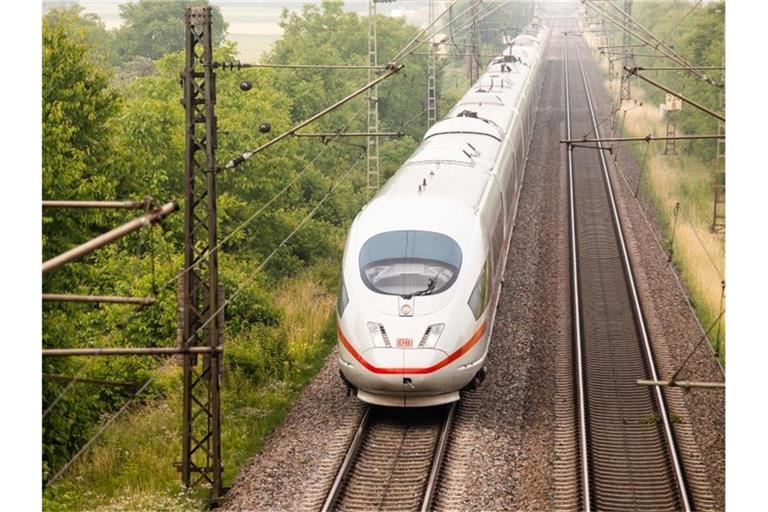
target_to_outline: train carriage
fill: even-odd
[[[541,56],[549,37],[549,29],[534,23],[519,34],[445,117],[430,128],[418,148],[358,215],[349,230],[342,263],[342,278],[338,304],[339,365],[342,377],[362,401],[385,406],[408,407],[437,405],[459,400],[459,391],[472,383],[481,373],[488,350],[509,242],[514,222],[542,79]]]

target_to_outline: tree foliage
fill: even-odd
[[[725,50],[725,2],[719,1],[702,4],[691,12],[692,4],[685,2],[641,2],[635,4],[635,14],[639,21],[652,32],[660,37],[666,36],[665,41],[673,46],[676,52],[684,57],[695,66],[706,66],[717,67],[724,66]],[[715,111],[720,111],[720,89],[687,72],[674,72],[664,71],[650,75],[653,79]],[[717,120],[689,105],[684,105],[680,112],[675,113],[675,122],[679,132],[691,134],[711,134],[717,132]],[[684,151],[707,158],[713,158],[716,151],[716,141],[694,141],[684,145]],[[677,65],[666,59],[653,57],[637,57],[637,65],[648,67]],[[665,92],[644,84],[643,88],[647,91],[649,101],[658,104],[665,102]],[[707,75],[719,82],[724,82],[724,73],[716,71],[705,71]]]
[[[150,195],[158,204],[183,198],[184,115],[178,74],[183,67],[183,2],[141,2],[122,6],[125,28],[107,32],[98,19],[77,8],[50,11],[43,18],[43,198],[48,199],[141,199]],[[347,225],[366,199],[362,140],[326,145],[316,139],[287,139],[233,170],[219,175],[219,231],[226,240],[221,253],[221,278],[228,296],[238,293],[227,309],[227,336],[259,339],[263,367],[281,368],[274,378],[291,375],[293,362],[280,337],[266,334],[282,318],[269,293],[283,280],[314,264],[325,270],[340,257]],[[175,343],[176,304],[174,275],[182,268],[182,214],[174,214],[157,226],[141,231],[44,276],[43,287],[46,292],[158,297],[158,305],[147,308],[93,304],[45,303],[43,310],[43,347],[169,346]],[[222,162],[257,146],[367,82],[367,71],[300,72],[264,69],[217,72],[218,160]],[[327,2],[283,15],[284,36],[267,58],[273,62],[365,63],[367,58],[367,19],[343,11],[340,2]],[[44,380],[43,408],[61,399],[44,419],[44,479],[50,477],[92,434],[103,416],[123,404],[129,392],[122,388],[76,385],[61,396],[67,382]],[[44,211],[45,260],[135,217],[136,211]],[[396,130],[421,112],[426,80],[424,63],[414,59],[401,74],[380,89],[382,130]],[[94,361],[45,359],[44,373],[141,383],[162,362],[148,357],[100,358]],[[408,138],[382,141],[382,174],[391,175],[423,135],[423,123],[417,119],[407,128]],[[382,63],[417,33],[417,28],[383,16],[378,20]],[[338,130],[350,121],[349,130],[365,131],[365,95],[315,124],[310,130]],[[215,59],[227,62],[238,57],[235,44],[224,41],[215,48]],[[228,364],[243,365],[248,358],[243,347],[227,358]],[[272,124],[272,134],[262,135],[257,128],[264,120]],[[153,385],[147,396],[167,393],[167,385]],[[223,22],[216,10],[214,21],[219,39],[223,34]],[[251,80],[254,88],[244,93],[238,86],[241,80]],[[269,254],[272,259],[259,275],[254,272]],[[310,220],[307,216],[320,201],[325,201]],[[282,242],[301,224],[301,229],[286,243]],[[133,71],[126,67],[129,60],[138,65]],[[357,160],[355,171],[345,174]],[[335,283],[335,275],[323,280]]]
[[[95,30],[91,20],[70,14],[47,17],[43,20],[42,140],[43,158],[42,174],[43,199],[105,199],[113,196],[116,184],[109,167],[114,164],[113,151],[114,145],[109,122],[118,113],[120,98],[108,86],[109,72],[89,50]],[[43,250],[46,257],[65,250],[69,240],[85,238],[104,223],[104,215],[92,214],[78,219],[64,212],[44,215]]]
[[[120,5],[120,15],[124,24],[115,33],[115,52],[121,60],[130,60],[140,56],[154,60],[168,53],[181,51],[184,45],[185,23],[184,15],[186,7],[190,5],[208,5],[209,1],[191,0],[139,0],[139,2],[129,2]],[[214,45],[218,45],[223,41],[227,26],[218,7],[213,7],[212,12],[213,34]]]

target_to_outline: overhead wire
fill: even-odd
[[[243,229],[268,207],[272,204],[294,184],[300,179],[303,175],[328,149],[331,143],[337,140],[344,131],[361,115],[365,108],[364,106],[346,122],[335,136],[330,139],[328,144],[324,145],[311,161],[304,166],[302,171],[297,174],[292,180],[266,202],[259,209],[212,248],[206,251],[194,262],[180,271],[171,278],[160,285],[155,293],[157,296],[162,291],[166,291],[170,285],[177,282],[179,278],[200,264],[205,257],[215,252],[236,234]],[[92,359],[81,368],[79,372],[74,375],[72,379],[57,395],[51,403],[44,411],[42,416],[43,420],[74,386],[80,378],[84,377],[96,360]],[[129,318],[128,322],[137,316],[141,310],[133,310],[131,314],[133,318]]]
[[[652,226],[643,206],[637,196],[632,193],[632,189],[625,171],[619,163],[617,157],[613,161],[621,180],[629,193],[632,197],[644,221],[645,226],[659,249],[664,258],[665,263],[671,272],[678,289],[679,289],[686,305],[691,313],[692,317],[698,326],[702,334],[706,337],[710,329],[706,331],[700,321],[697,314],[689,300],[684,300],[688,296],[688,292],[681,281],[679,276],[672,262],[667,259],[667,252]],[[622,133],[627,111],[635,108],[639,105],[624,110],[624,115],[621,126],[618,131]],[[725,372],[724,368],[720,362],[719,358],[715,357],[718,366],[723,376]],[[660,154],[654,140],[652,143],[656,152],[656,157]],[[651,126],[650,122],[644,109],[642,109],[643,114],[646,118],[646,122]],[[620,106],[622,103],[621,97],[617,96],[615,101]],[[622,146],[619,143],[616,147],[616,157]],[[713,263],[710,257],[710,261],[719,274],[719,269]],[[712,346],[708,344],[714,356],[716,354]],[[620,108],[615,110],[615,115],[618,115]],[[703,246],[703,242],[699,239],[699,243]],[[689,219],[689,224],[692,224]]]
[[[679,29],[682,24],[693,11],[702,4],[703,0],[698,0],[696,4],[678,21],[672,26],[674,27],[659,39],[663,41],[676,30]]]
[[[162,372],[176,357],[172,357],[157,369],[132,395],[121,408],[114,413],[89,439],[50,479],[45,482],[44,488],[52,484],[71,467],[74,462],[78,460],[117,418],[124,413],[133,402]]]
[[[187,345],[242,292],[245,288],[268,263],[315,214],[320,208],[349,176],[362,159],[362,153],[313,208],[260,264],[255,270],[235,291],[195,332],[184,344]],[[172,356],[153,373],[132,395],[121,408],[116,411],[95,433],[46,483],[46,487],[54,482],[71,467],[74,462],[80,458],[119,416],[123,414],[134,401],[161,373],[178,356]],[[294,184],[325,151],[330,145],[326,145],[307,165],[304,170],[254,213],[212,248],[203,255],[210,254],[218,249],[246,226]],[[392,60],[407,57],[427,41],[420,42],[416,47],[409,49],[409,47],[451,9],[455,1],[399,51]],[[83,366],[78,373],[54,400],[43,413],[44,419],[63,398],[63,397],[96,361],[92,360]],[[196,266],[202,260],[199,260],[178,273],[171,279],[163,283],[159,288],[164,290],[172,283]],[[329,142],[335,141],[346,128],[361,114],[364,109],[360,109]],[[404,128],[424,113],[420,112],[403,124]],[[468,8],[456,17],[458,18],[471,9]],[[501,6],[486,14],[491,14]],[[511,0],[505,0],[502,5],[507,3]]]
[[[501,3],[490,11],[476,19],[471,20],[466,23],[460,28],[452,33],[456,33],[460,32],[468,27],[473,23],[479,23],[483,19],[488,16],[492,14],[502,7],[511,2],[511,0],[503,0]],[[401,57],[401,61],[406,58],[429,41],[425,40],[420,42],[419,44],[411,49]]]
[[[200,331],[206,327],[212,319],[216,318],[226,306],[236,299],[246,286],[252,282],[257,274],[262,270],[277,253],[315,214],[319,209],[347,178],[362,159],[362,153],[345,172],[335,182],[329,190],[315,206],[294,228],[242,283],[235,291],[210,317],[207,321],[197,328],[195,332],[184,345],[188,345]],[[76,453],[57,472],[53,477],[46,482],[46,487],[58,479],[75,461],[81,457],[118,417],[124,413],[133,402],[162,372],[178,355],[173,355],[150,376],[133,394],[120,409],[116,411]]]
[[[311,219],[318,210],[345,179],[350,175],[352,171],[362,159],[364,153],[363,152],[335,183],[321,200],[317,204],[280,243],[250,274],[240,285],[230,297],[210,315],[208,319],[195,329],[194,333],[184,342],[183,346],[187,346],[193,341],[200,331],[209,325],[224,309],[229,304],[237,298],[247,285],[253,282],[258,274],[275,255],[298,231],[305,223]]]
[[[207,250],[194,262],[182,270],[171,279],[163,283],[163,287],[167,286],[194,268],[202,262],[204,258],[215,252],[239,232],[249,224],[261,213],[272,204],[294,184],[301,178],[304,174],[328,149],[331,143],[339,139],[341,135],[365,110],[368,106],[364,106],[347,121],[343,126],[323,147],[310,162],[305,165],[302,171],[297,174],[294,178],[250,216],[228,234],[212,248]]]

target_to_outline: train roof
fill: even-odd
[[[537,38],[526,35],[516,37],[532,44],[515,48],[510,55],[502,55],[492,60],[487,70],[464,95],[443,119],[432,126],[417,149],[361,212],[360,219],[371,233],[386,230],[386,225],[397,225],[397,219],[405,225],[421,225],[412,229],[440,229],[448,234],[455,230],[451,228],[464,219],[473,220],[494,173],[494,164],[503,139],[517,111],[523,88],[531,73],[531,67],[539,56],[540,48]]]

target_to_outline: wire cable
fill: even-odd
[[[200,264],[208,256],[217,251],[228,241],[249,224],[269,206],[273,203],[304,175],[309,168],[325,153],[330,146],[330,143],[335,142],[340,136],[352,123],[356,119],[366,110],[367,106],[364,106],[347,121],[344,125],[323,147],[310,162],[306,164],[301,172],[297,174],[294,178],[256,211],[213,247],[207,250],[194,262],[187,267],[183,269],[171,279],[163,283],[163,288],[178,280],[182,276]]]
[[[348,169],[333,185],[325,195],[315,206],[294,228],[280,243],[260,264],[255,270],[221,306],[200,326],[184,345],[188,345],[200,331],[206,327],[212,319],[216,318],[225,307],[232,302],[266,265],[274,256],[315,214],[319,209],[347,178],[362,159],[362,153]],[[179,356],[172,356],[151,375],[134,393],[119,410],[114,413],[80,449],[57,472],[53,477],[46,482],[45,487],[49,486],[59,478],[75,461],[79,459],[119,416],[123,414],[133,402],[161,373],[172,362]]]
[[[675,23],[672,29],[663,36],[659,38],[662,42],[670,35],[675,31],[680,28],[680,27],[684,21],[696,8],[700,6],[703,0],[699,0],[679,21]]]
[[[454,33],[460,32],[468,27],[473,23],[478,23],[486,17],[492,14],[499,9],[512,1],[510,0],[503,0],[501,3],[490,11],[476,19],[471,20],[464,24],[461,28],[456,30]],[[425,41],[427,40],[421,42],[416,46],[411,49],[401,57],[401,60],[405,59],[422,46],[429,41]]]
[[[362,153],[329,190],[326,194],[304,218],[299,223],[278,245],[241,284],[229,298],[209,316],[209,318],[199,326],[191,336],[185,341],[183,346],[187,346],[193,341],[200,331],[209,325],[224,309],[229,304],[236,299],[239,294],[255,279],[258,274],[276,254],[299,230],[308,221],[312,218],[317,211],[333,193],[344,180],[350,175],[352,171],[362,159],[364,153]]]
[[[96,432],[44,485],[44,488],[48,487],[67,471],[67,469],[85,453],[88,449],[120,415],[122,415],[139,395],[148,387],[175,358],[173,356],[157,369],[154,374],[147,379],[134,393],[119,410],[114,413]]]

